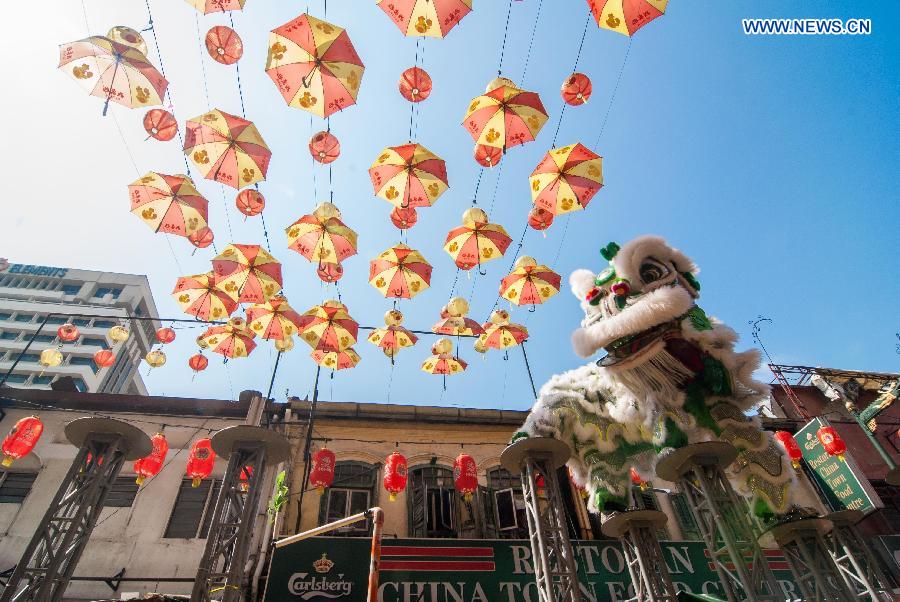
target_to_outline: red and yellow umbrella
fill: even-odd
[[[511,81],[505,78],[496,78],[488,86],[484,95],[479,96],[471,101],[462,123],[472,137],[476,144],[499,148],[504,152],[510,148],[534,140],[549,117],[537,93],[521,90]]]
[[[349,314],[347,307],[339,301],[329,300],[320,305],[315,306],[303,314],[301,318],[299,334],[303,340],[315,350],[324,351],[344,351],[356,343],[359,325]]]
[[[369,173],[375,193],[379,197],[400,208],[431,206],[449,188],[445,162],[439,157],[420,144],[411,143],[404,145],[385,148],[369,169]]]
[[[599,27],[611,30],[629,36],[633,35],[636,31],[661,15],[665,12],[668,0],[588,0],[589,6]]]
[[[340,212],[333,204],[325,202],[319,205],[312,214],[304,215],[285,230],[288,238],[288,247],[312,262],[317,262],[321,265],[339,263],[357,253],[357,233],[342,222]]]
[[[197,190],[191,179],[184,175],[170,175],[154,172],[149,173],[128,186],[131,203],[131,212],[142,219],[155,232],[161,232],[187,237],[207,226],[208,212],[208,202]]]
[[[216,286],[227,293],[235,302],[260,304],[269,300],[282,290],[281,264],[271,255],[258,245],[229,244],[212,262],[216,278]]]
[[[491,324],[481,341],[486,348],[503,349],[522,344],[529,337],[526,326],[506,322],[502,324]]]
[[[299,331],[302,320],[301,315],[291,307],[284,296],[275,296],[266,303],[251,306],[245,310],[250,329],[257,333],[264,339],[284,340],[289,339],[294,334]]]
[[[59,68],[69,73],[81,87],[88,91],[90,95],[105,99],[103,113],[105,116],[110,101],[132,108],[162,105],[168,82],[139,49],[101,36],[92,36],[60,46]]]
[[[324,118],[355,103],[365,67],[344,29],[304,13],[295,19],[273,30],[270,36],[266,71],[290,106],[302,109]]]
[[[602,158],[578,142],[576,144],[550,150],[529,177],[533,201],[536,207],[544,209],[552,214],[557,215],[585,208],[596,193],[603,186],[602,167]]]
[[[428,36],[442,38],[466,16],[472,10],[472,0],[378,0],[377,4],[391,19],[405,36]]]
[[[403,320],[403,314],[398,310],[391,310],[386,313],[384,318],[386,327],[373,330],[367,338],[368,341],[382,349],[383,353],[393,361],[394,357],[401,349],[413,346],[418,340],[417,336],[402,326]]]
[[[238,10],[242,10],[246,0],[185,0],[192,6],[202,13],[207,14],[217,12],[221,12]]]
[[[199,320],[210,321],[219,320],[228,316],[236,310],[239,305],[229,295],[215,286],[215,276],[213,272],[181,277],[177,281],[172,295],[186,314],[193,316]]]
[[[339,351],[329,351],[314,349],[309,356],[320,366],[336,371],[345,369],[354,368],[359,362],[361,358],[352,347]]]
[[[502,225],[489,223],[487,213],[476,207],[472,207],[464,212],[462,225],[451,230],[446,237],[444,249],[451,257],[460,269],[468,270],[475,266],[502,256],[512,241]]]
[[[461,359],[452,355],[453,345],[449,339],[440,339],[431,347],[432,355],[425,359],[421,367],[422,371],[432,374],[449,375],[457,374],[463,372],[467,367],[467,363]]]
[[[534,258],[529,256],[522,256],[515,262],[513,271],[501,281],[499,292],[501,296],[516,305],[536,305],[542,303],[559,292],[561,279],[559,274],[555,272],[546,265],[538,264]]]
[[[377,289],[384,297],[403,298],[410,299],[430,286],[432,267],[418,251],[404,244],[397,244],[384,252],[370,262],[369,283]]]
[[[484,328],[476,320],[466,317],[469,309],[468,301],[461,297],[455,297],[450,300],[446,306],[442,309],[441,318],[436,324],[432,326],[432,331],[438,334],[453,335],[476,336],[484,333]]]
[[[247,357],[257,345],[253,340],[256,335],[247,325],[243,318],[236,317],[229,320],[227,324],[208,328],[198,340],[198,344],[203,348],[230,358]]]
[[[224,112],[217,108],[205,114],[187,121],[184,150],[206,179],[217,181],[237,189],[248,186],[265,179],[271,156],[271,152],[253,122]]]

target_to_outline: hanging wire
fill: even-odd
[[[203,45],[200,28],[199,17],[197,11],[194,11],[195,24],[198,43],[198,47],[201,69],[202,76],[204,87],[205,98],[207,106],[210,106],[210,101],[204,57],[203,56]]]
[[[246,115],[244,99],[242,91],[241,77],[240,72],[240,61],[235,62],[235,67],[237,83],[241,107],[242,116],[246,119]],[[232,10],[228,12],[231,27],[234,31],[235,26],[232,14]]]
[[[505,49],[509,27],[512,5],[513,0],[509,0],[505,26],[504,31],[503,39],[501,47],[499,64],[497,73],[499,77],[502,72],[503,60],[504,62]]]
[[[225,188],[223,184],[220,184],[221,194],[223,203],[223,207],[229,234],[230,239],[233,241],[234,239],[230,219],[227,200],[225,192]]]
[[[528,69],[532,53],[533,45],[539,21],[540,18],[543,0],[539,0],[534,22],[528,46],[521,81],[524,86],[525,79]]]
[[[500,183],[501,177],[505,163],[501,163],[498,169],[493,192],[491,200],[488,211],[489,215],[492,212],[496,199]]]
[[[630,36],[629,39],[625,55],[617,77],[615,85],[601,125],[601,127],[594,145],[595,148],[597,148],[604,130],[607,123],[611,108],[615,99],[630,52],[632,44],[632,39]]]
[[[473,193],[473,197],[472,204],[473,206],[477,205],[477,199],[481,181],[485,170],[482,167],[479,171],[476,181],[475,188]]]

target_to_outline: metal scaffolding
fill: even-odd
[[[829,551],[849,590],[855,593],[857,599],[876,601],[886,601],[894,599],[891,593],[893,585],[884,572],[856,527],[856,523],[864,517],[863,513],[857,510],[843,510],[829,514],[825,517],[833,523],[833,530],[825,537]]]
[[[61,600],[96,523],[108,494],[124,462],[144,457],[152,451],[151,439],[142,431],[127,423],[105,418],[79,418],[65,426],[66,438],[80,449],[77,454],[9,580],[1,598],[2,602],[57,602]]]
[[[783,523],[772,528],[771,532],[779,544],[790,567],[796,583],[802,594],[803,600],[825,600],[837,602],[850,602],[857,597],[848,590],[845,580],[836,578],[840,572],[826,546],[822,536],[832,529],[832,522],[823,518],[806,518]]]
[[[246,556],[251,540],[267,467],[290,458],[290,444],[284,437],[273,431],[257,426],[242,425],[223,429],[212,437],[213,450],[220,456],[230,458],[211,520],[204,553],[199,565],[191,598],[193,602],[220,600],[224,602],[238,602],[245,598],[248,582],[245,573]],[[246,484],[242,489],[241,471],[245,472]]]
[[[622,543],[624,556],[636,595],[625,602],[675,602],[678,598],[662,553],[656,531],[667,523],[666,514],[656,510],[636,509],[615,514],[603,522],[602,531],[605,535],[619,539]]]
[[[559,440],[550,438],[524,438],[510,445],[501,453],[501,465],[513,474],[518,472],[521,476],[535,575],[540,602],[581,602],[581,594],[574,553],[568,533],[563,502],[561,496],[556,472],[568,459],[571,453],[569,447]]]
[[[738,499],[724,473],[723,469],[732,463],[738,454],[732,445],[722,442],[704,442],[685,446],[661,458],[657,465],[657,474],[661,479],[678,484],[695,518],[726,597],[731,602],[746,600],[750,602],[781,602],[784,597],[758,542],[759,531],[748,515],[746,504]]]

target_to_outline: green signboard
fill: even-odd
[[[802,451],[804,459],[811,470],[813,476],[825,498],[832,510],[854,509],[864,512],[868,512],[882,506],[875,493],[869,488],[866,480],[848,452],[844,454],[844,460],[828,455],[816,435],[818,429],[829,424],[825,418],[814,418],[796,433],[795,438]]]
[[[387,539],[383,542],[378,602],[538,602],[529,543],[524,540],[473,540]],[[266,602],[328,601],[362,601],[366,599],[371,541],[363,538],[319,537],[307,539],[274,551],[265,597]],[[634,595],[620,543],[613,541],[575,541],[583,602],[626,600]],[[721,597],[721,588],[702,542],[662,542],[663,553],[677,590]],[[797,599],[796,589],[787,564],[779,550],[765,550],[766,556],[783,590],[785,599]]]

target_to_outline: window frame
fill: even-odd
[[[169,535],[170,530],[183,491],[189,490],[192,479],[184,477],[181,481],[176,497],[173,503],[161,539],[206,539],[208,534],[212,515],[221,489],[222,480],[213,478],[205,479],[200,484],[209,483],[202,507],[193,535],[189,537],[185,537],[178,535]]]
[[[38,472],[0,470],[0,504],[16,504],[23,505],[34,489],[34,485],[38,476]],[[12,499],[8,500],[2,499],[5,497],[2,492],[5,485],[11,475],[15,475],[16,477],[25,476],[26,478],[30,477],[30,481],[27,485],[25,492],[21,499],[15,500]],[[8,497],[13,498],[7,494]]]
[[[459,502],[455,491],[452,468],[435,463],[415,466],[409,469],[407,504],[409,537],[422,538],[447,539],[455,539],[460,538],[459,525]],[[451,529],[444,531],[435,531],[429,530],[429,490],[438,490],[446,493],[449,504],[449,513],[451,521]],[[422,502],[421,524],[417,523],[415,503]],[[419,490],[421,490],[421,500],[417,500]],[[443,498],[443,493],[437,494]]]
[[[320,498],[319,512],[317,522],[319,526],[350,516],[353,493],[360,492],[366,493],[367,499],[366,509],[377,505],[378,486],[380,465],[356,460],[343,460],[335,462],[335,477],[331,485]],[[329,533],[330,536],[363,536],[371,534],[372,523],[370,519],[366,521],[343,527]],[[347,492],[343,516],[329,518],[332,492]],[[342,475],[343,471],[351,474]]]

